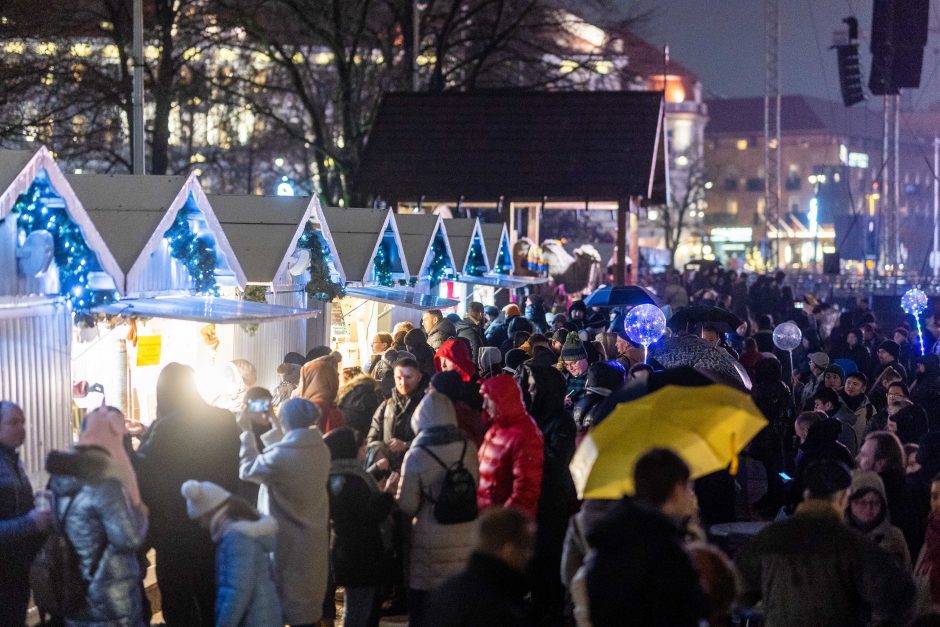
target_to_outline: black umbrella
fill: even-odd
[[[685,331],[695,324],[714,324],[726,327],[730,330],[735,330],[744,323],[734,314],[724,309],[718,307],[705,305],[693,305],[679,310],[669,320],[667,326],[672,329],[679,331]]]
[[[606,307],[633,306],[643,304],[656,304],[651,295],[641,287],[633,285],[627,286],[620,285],[616,286],[609,286],[605,285],[594,291],[585,301],[585,305],[589,307]]]

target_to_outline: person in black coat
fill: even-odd
[[[565,409],[564,402],[566,388],[563,375],[554,367],[527,364],[521,368],[519,379],[527,409],[542,432],[544,443],[544,460],[537,517],[538,527],[535,555],[533,559],[533,610],[537,623],[545,625],[562,624],[564,603],[564,589],[560,579],[560,567],[563,543],[568,520],[578,509],[577,494],[568,466],[575,452],[576,427],[571,414]]]
[[[434,355],[435,351],[428,342],[426,333],[420,328],[414,328],[405,335],[405,344],[407,351],[413,355],[421,373],[429,379],[435,374]]]
[[[231,412],[205,404],[197,391],[193,369],[178,363],[170,363],[162,370],[157,381],[157,418],[144,437],[134,458],[142,498],[150,511],[149,541],[157,552],[157,575],[165,621],[171,625],[214,625],[215,584],[215,545],[208,532],[187,516],[186,502],[181,493],[181,486],[186,480],[210,481],[233,493],[239,492],[238,465],[240,444],[239,429]]]
[[[764,464],[768,485],[766,494],[754,504],[755,510],[768,515],[775,513],[783,503],[785,493],[784,482],[779,473],[785,470],[786,444],[792,440],[792,430],[794,406],[792,394],[789,387],[782,381],[782,365],[776,357],[769,356],[756,363],[754,385],[751,391],[752,399],[769,423],[765,428],[761,430],[748,446],[748,455]]]
[[[929,427],[931,431],[940,430],[940,357],[932,354],[919,358],[916,368],[915,380],[910,389],[910,397],[912,402],[921,407],[927,412]]]
[[[397,570],[394,564],[394,542],[391,516],[395,501],[392,493],[398,485],[389,482],[382,490],[361,463],[365,456],[364,439],[348,427],[341,427],[328,433],[323,439],[331,453],[330,477],[327,483],[333,532],[331,555],[331,569],[335,584],[346,589],[344,625],[371,627],[377,626],[381,601],[380,585],[391,582]]]
[[[786,484],[787,508],[791,513],[803,497],[804,487],[803,476],[809,465],[815,462],[826,460],[836,461],[851,469],[855,467],[855,461],[846,447],[837,440],[843,428],[841,422],[821,412],[807,411],[798,415],[794,424],[794,429],[801,442],[797,450],[792,481]]]
[[[375,411],[367,436],[368,447],[381,450],[388,462],[387,466],[374,469],[384,471],[389,470],[398,471],[410,444],[416,435],[411,426],[411,418],[428,385],[429,377],[423,376],[416,361],[409,358],[404,358],[395,363],[396,385],[392,392],[392,396],[382,402]]]
[[[384,399],[380,383],[370,376],[363,374],[355,377],[340,388],[337,395],[336,403],[344,418],[344,425],[353,428],[365,438],[368,434],[375,411]],[[392,373],[387,376],[393,381],[394,377]]]
[[[585,388],[585,393],[573,406],[573,416],[579,434],[583,434],[595,424],[597,409],[601,402],[613,392],[621,388],[624,384],[626,377],[626,372],[624,368],[619,362],[611,360],[595,362],[589,366]]]
[[[493,627],[498,626],[531,627],[535,624],[528,619],[525,598],[528,588],[525,570],[532,553],[534,530],[531,520],[518,510],[495,507],[481,514],[477,528],[474,550],[464,571],[449,579],[439,588],[431,593],[428,610],[428,623],[437,627]]]
[[[30,594],[29,581],[29,566],[40,547],[46,530],[53,520],[49,509],[35,507],[33,490],[16,450],[24,443],[26,435],[25,418],[22,409],[10,401],[0,401],[0,625],[15,627],[25,625]]]
[[[690,470],[674,452],[664,449],[653,449],[638,460],[634,470],[635,497],[624,497],[588,534],[588,543],[595,550],[585,566],[590,618],[595,627],[611,627],[625,624],[670,627],[698,626],[708,610],[699,577],[685,549],[682,527],[695,512],[695,498],[689,487]]]

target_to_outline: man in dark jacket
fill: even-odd
[[[428,343],[427,336],[423,330],[419,328],[409,330],[405,337],[405,346],[407,350],[414,358],[418,365],[420,372],[429,379],[435,373],[434,356],[435,350]]]
[[[157,576],[160,589],[163,613],[167,624],[214,626],[215,582],[215,545],[208,532],[188,517],[180,486],[187,480],[210,481],[233,493],[239,493],[238,458],[240,445],[239,432],[234,416],[230,412],[206,404],[198,394],[192,368],[172,362],[161,371],[156,385],[157,417],[137,451],[137,473],[143,500],[150,510],[150,542],[157,552]]]
[[[370,447],[380,445],[384,447],[390,470],[398,471],[410,444],[416,435],[411,426],[411,417],[424,394],[428,379],[422,375],[415,360],[408,358],[397,361],[394,368],[395,387],[390,398],[382,402],[374,413],[366,442]]]
[[[477,529],[474,550],[464,571],[448,580],[437,590],[432,593],[429,601],[428,624],[438,627],[481,627],[506,626],[525,627],[532,624],[527,618],[525,599],[527,589],[526,568],[533,551],[535,530],[532,521],[524,514],[515,509],[493,508],[481,515]]]
[[[487,344],[483,332],[483,320],[484,316],[482,303],[474,301],[468,304],[466,315],[460,322],[455,324],[456,333],[457,337],[463,338],[469,342],[471,350],[471,355],[474,363],[478,363],[479,349]]]
[[[52,517],[49,508],[35,508],[33,490],[16,450],[24,443],[26,436],[25,419],[22,409],[10,401],[0,401],[0,565],[0,625],[15,627],[25,625],[30,592],[29,585],[29,566],[42,541],[44,531],[49,528]]]
[[[626,624],[679,627],[699,625],[707,610],[698,574],[684,548],[681,526],[695,513],[696,504],[690,481],[690,469],[673,451],[654,448],[639,459],[634,470],[635,497],[626,497],[605,516],[587,537],[595,552],[586,563],[586,578],[591,622],[597,627],[616,626]]]
[[[775,523],[758,534],[743,550],[737,559],[743,583],[742,601],[750,606],[763,598],[763,613],[766,627],[798,625],[834,625],[905,624],[912,605],[914,588],[910,575],[902,571],[888,555],[860,534],[846,527],[843,521],[851,478],[848,468],[837,462],[829,460],[808,466],[805,476],[805,500],[792,518]]]
[[[435,351],[440,348],[444,341],[457,335],[457,332],[453,322],[445,317],[440,310],[428,310],[422,313],[422,326],[427,335],[427,341],[431,348]]]

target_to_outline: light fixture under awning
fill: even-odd
[[[459,301],[415,292],[399,288],[399,289],[375,286],[365,287],[346,287],[347,295],[373,301],[386,303],[407,308],[422,310],[445,309],[458,306]]]
[[[269,321],[306,319],[318,316],[318,311],[254,302],[213,297],[193,296],[125,299],[106,305],[93,308],[91,312],[115,315],[164,318],[224,324],[255,324]]]
[[[457,280],[457,282],[502,288],[517,289],[545,283],[549,280],[547,277],[525,277],[493,273],[481,276],[461,275]]]

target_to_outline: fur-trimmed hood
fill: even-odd
[[[78,492],[84,484],[102,481],[109,479],[120,480],[120,475],[118,469],[105,449],[95,446],[76,446],[72,451],[51,451],[47,457],[46,470],[51,476],[50,486],[59,495],[70,495]]]

